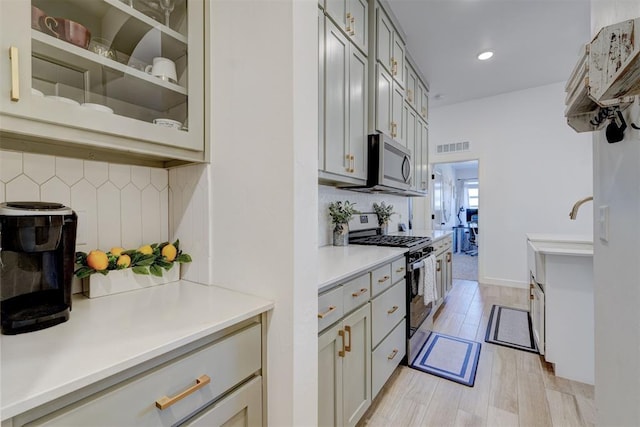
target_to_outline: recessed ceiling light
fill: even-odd
[[[477,58],[480,60],[487,60],[491,58],[494,54],[492,51],[485,51],[479,54],[478,54]]]

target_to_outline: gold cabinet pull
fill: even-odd
[[[390,355],[388,356],[388,360],[392,360],[397,355],[399,351],[398,349],[394,349]]]
[[[9,56],[11,63],[11,101],[17,102],[20,98],[19,87],[19,61],[18,48],[12,45],[9,49]]]
[[[344,330],[339,330],[338,334],[342,339],[342,350],[339,350],[338,353],[339,357],[345,357],[345,334]]]
[[[397,135],[397,123],[396,123],[392,121],[391,124],[391,135],[392,137],[396,137]]]
[[[396,311],[397,311],[399,307],[398,306],[394,306],[389,310],[387,312],[388,314],[392,314]]]
[[[530,300],[534,300],[535,298],[533,294],[530,294],[529,298]]]
[[[328,315],[336,309],[336,306],[329,306],[328,310],[322,313],[318,313],[318,318],[321,319],[325,318]]]
[[[447,252],[447,260],[446,258],[447,263],[451,262],[452,258],[452,254],[451,252]]]
[[[410,89],[408,89],[407,92],[407,97],[409,102],[413,102],[412,94],[412,90]]]
[[[350,167],[350,172],[353,173],[355,172],[355,157],[354,155],[350,155],[350,163],[351,169]]]
[[[349,13],[348,11],[346,14],[346,20],[347,26],[345,27],[345,31],[350,34],[352,30],[351,25],[352,20],[350,11]]]
[[[378,283],[383,283],[389,279],[390,279],[390,276],[386,275],[384,276],[380,279],[378,279]]]
[[[441,271],[441,268],[442,260],[437,260],[437,266],[436,271]]]
[[[350,19],[350,23],[351,28],[350,33],[351,36],[355,36],[356,32],[355,29],[355,17],[352,16]]]
[[[366,288],[362,288],[357,292],[352,293],[352,297],[358,297],[362,295],[368,291],[368,289]]]
[[[404,271],[405,269],[405,267],[399,267],[396,271],[396,273],[400,273]]]
[[[344,329],[346,334],[347,332],[349,335],[348,339],[348,343],[344,348],[346,352],[351,352],[351,327],[347,325]]]
[[[209,376],[203,375],[196,379],[196,384],[188,388],[182,392],[172,397],[165,396],[158,399],[155,403],[156,407],[163,410],[186,397],[196,391],[200,389],[209,384],[211,380]]]

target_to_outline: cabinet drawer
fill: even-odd
[[[343,317],[344,310],[343,309],[343,290],[341,286],[323,294],[318,297],[318,331],[321,331]]]
[[[402,258],[392,262],[391,266],[392,282],[394,284],[400,280],[405,278],[406,270],[406,263],[405,258]]]
[[[370,293],[371,277],[369,273],[358,277],[343,285],[343,312],[347,313],[356,308],[366,303],[370,298]]]
[[[257,324],[178,359],[97,394],[26,425],[29,426],[46,426],[50,425],[83,426],[170,426],[201,409],[261,369],[261,326]],[[173,397],[196,385],[196,379],[206,374],[210,379],[210,383],[205,383],[197,390],[163,410],[156,407],[156,401],[165,396]]]
[[[390,289],[372,300],[372,342],[374,348],[387,334],[406,314],[406,287],[404,282],[399,282]]]
[[[372,354],[372,399],[375,398],[394,370],[405,355],[406,351],[405,328],[405,321],[400,322],[393,331],[378,347]]]
[[[372,284],[371,297],[381,293],[392,285],[391,264],[388,264],[384,266],[377,269],[372,272],[372,278],[371,282]]]

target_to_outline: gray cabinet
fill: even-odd
[[[434,248],[436,259],[436,285],[438,293],[438,300],[435,306],[438,306],[444,302],[444,299],[452,289],[453,282],[452,273],[452,265],[453,261],[452,254],[452,236],[448,235],[433,242],[432,244]]]
[[[368,69],[367,60],[363,55],[330,20],[325,19],[324,46],[324,108],[320,116],[324,116],[324,140],[320,141],[319,169],[335,180],[352,183],[364,183],[366,176],[367,100],[367,77]]]
[[[404,42],[396,30],[391,21],[383,9],[377,5],[376,10],[376,59],[401,87],[404,87],[404,63],[405,47]]]
[[[346,317],[339,323],[320,335],[318,340],[318,379],[319,385],[318,426],[355,426],[371,403],[371,319],[370,308],[368,303]]]
[[[260,322],[250,321],[244,327],[234,326],[212,342],[179,356],[160,355],[161,361],[149,362],[131,370],[142,373],[127,378],[98,392],[82,397],[76,402],[44,415],[40,413],[46,409],[37,408],[29,412],[14,417],[12,421],[14,427],[21,426],[167,426],[179,424],[188,419],[187,425],[221,425],[228,421],[236,422],[243,420],[244,425],[255,426],[262,425],[262,330]],[[79,391],[78,395],[87,392]]]
[[[368,0],[326,0],[326,13],[336,24],[365,55],[368,50]]]
[[[318,426],[353,426],[357,424],[381,388],[405,354],[406,335],[405,324],[406,313],[405,276],[405,259],[403,257],[367,271],[319,295],[318,310],[318,326],[320,333],[318,339]],[[378,358],[375,363],[372,358]]]
[[[384,68],[380,64],[376,64],[375,104],[375,130],[390,136],[398,142],[404,145],[403,112],[404,91]]]
[[[69,18],[83,25],[91,32],[92,40],[88,47],[76,45],[51,35],[37,24],[31,25],[31,1],[0,1],[0,30],[2,41],[0,116],[3,131],[2,148],[20,149],[20,140],[29,139],[33,150],[53,154],[100,158],[119,156],[120,160],[166,163],[205,161],[204,116],[204,83],[205,55],[204,17],[207,8],[203,0],[189,0],[177,3],[168,23],[157,21],[140,10],[138,1],[132,6],[117,0],[89,1],[60,0],[36,3],[46,15]],[[159,57],[170,59],[175,67],[175,73],[162,71],[144,71]],[[165,119],[162,126],[153,122],[157,119]],[[13,56],[8,58],[12,46]]]

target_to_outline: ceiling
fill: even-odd
[[[407,49],[414,61],[425,77],[430,88],[430,109],[437,107],[518,90],[566,81],[577,61],[580,47],[590,41],[590,0],[386,0],[407,36]],[[494,57],[486,61],[478,61],[477,54],[485,50],[495,51]]]

